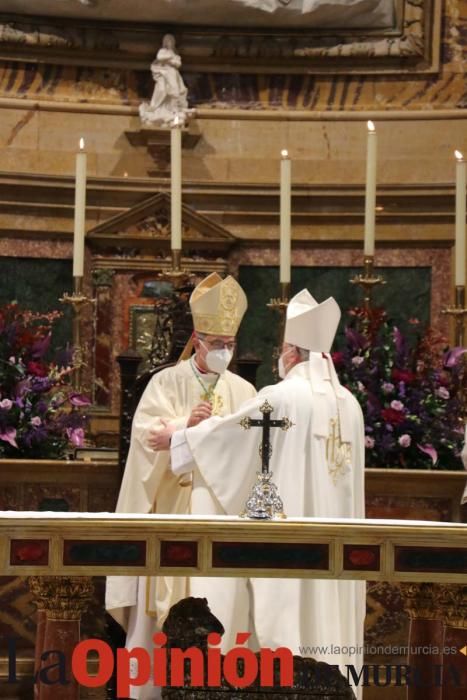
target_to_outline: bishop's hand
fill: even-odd
[[[212,406],[210,402],[206,401],[202,401],[193,408],[187,422],[187,427],[192,427],[197,425],[204,420],[212,416]]]
[[[170,441],[173,433],[177,428],[161,417],[160,421],[163,427],[158,429],[153,429],[149,431],[149,436],[147,442],[150,448],[156,451],[162,451],[170,449]]]

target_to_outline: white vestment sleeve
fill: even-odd
[[[195,466],[193,456],[186,438],[185,429],[175,431],[172,435],[170,447],[171,459],[171,467],[172,471],[176,476],[180,476],[193,470]]]

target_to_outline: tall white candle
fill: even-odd
[[[466,165],[462,153],[455,151],[456,163],[456,206],[455,229],[455,286],[465,286],[466,282]]]
[[[178,117],[176,117],[171,130],[171,248],[175,250],[181,250],[182,244],[181,198],[181,180],[182,174],[181,151],[181,137],[182,133],[179,123]]]
[[[84,149],[84,139],[80,138],[80,149],[76,156],[75,193],[74,226],[73,253],[73,277],[82,277],[84,270],[84,252],[85,230],[86,190],[86,181],[87,155]]]
[[[281,152],[280,185],[280,283],[290,283],[291,277],[291,162],[286,149]]]
[[[376,174],[377,152],[377,140],[375,128],[373,122],[369,121],[368,124],[367,150],[366,175],[365,214],[364,247],[364,256],[373,256],[375,244],[375,216],[376,194]]]

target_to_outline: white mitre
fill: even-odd
[[[288,305],[284,339],[287,343],[310,351],[308,363],[308,378],[315,394],[315,400],[317,407],[316,416],[314,422],[314,434],[323,437],[328,437],[331,416],[329,403],[326,399],[326,383],[330,382],[337,400],[340,434],[343,442],[352,442],[352,427],[350,415],[346,408],[347,396],[345,391],[339,381],[330,355],[330,351],[341,316],[341,311],[333,296],[319,304],[305,288],[291,299]]]
[[[247,299],[244,292],[236,280],[231,275],[223,279],[216,273],[212,273],[195,287],[190,298],[190,306],[192,314],[194,329],[199,332],[214,335],[235,336],[247,307]]]
[[[291,299],[287,307],[286,324],[284,338],[285,342],[313,352],[320,352],[329,353],[337,330],[341,315],[340,308],[332,296],[320,304],[316,301],[307,289],[303,289]]]

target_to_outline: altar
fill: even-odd
[[[299,518],[263,522],[228,516],[125,515],[110,513],[45,513],[12,511],[0,513],[1,572],[5,575],[50,576],[148,575],[336,578],[415,582],[463,583],[467,572],[467,525],[458,523],[398,520],[342,520]]]
[[[446,664],[460,672],[465,659],[457,653],[452,657],[443,654],[445,640],[462,654],[465,641],[465,583],[467,571],[467,525],[459,523],[381,519],[347,520],[300,518],[262,522],[227,516],[204,517],[101,513],[73,513],[4,511],[0,513],[0,559],[2,576],[26,576],[38,606],[38,624],[36,642],[36,668],[45,650],[53,648],[69,659],[80,638],[80,618],[92,596],[92,577],[105,575],[238,576],[337,579],[359,579],[396,582],[404,596],[411,620],[407,663],[421,671],[433,663]],[[39,684],[37,697],[46,700],[59,697],[68,700],[80,698],[80,689],[76,681],[58,689]],[[428,644],[439,652],[434,656],[413,656],[411,649]],[[426,699],[426,687],[406,688],[410,700]],[[437,697],[448,700],[459,697],[449,685]]]

